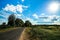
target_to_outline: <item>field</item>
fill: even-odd
[[[56,26],[38,26],[34,27],[27,27],[25,33],[26,31],[26,35],[27,39],[25,40],[60,40],[60,27]],[[58,27],[58,28],[57,29],[57,27]]]
[[[10,28],[6,28],[0,29],[0,33],[7,32],[18,28],[22,28],[20,27],[8,27]]]

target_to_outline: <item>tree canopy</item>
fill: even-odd
[[[30,21],[28,20],[26,20],[24,25],[26,26],[24,27],[30,27],[32,25]]]
[[[28,20],[25,21],[25,24],[22,19],[18,18],[16,18],[14,14],[11,14],[8,18],[8,25],[11,26],[24,27],[22,26],[28,27],[26,26],[30,27],[32,25],[30,21]]]
[[[14,14],[11,14],[8,18],[8,25],[13,26],[15,25],[15,19],[16,19]]]
[[[15,21],[15,25],[18,26],[22,27],[24,23],[22,19],[17,18]]]

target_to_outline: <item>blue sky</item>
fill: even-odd
[[[7,24],[9,15],[14,14],[17,16],[15,17],[22,19],[24,21],[28,20],[33,24],[59,24],[60,26],[60,0],[0,0],[0,24],[3,24],[1,23],[6,22]]]

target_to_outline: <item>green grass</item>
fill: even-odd
[[[58,30],[57,28],[53,26],[51,27],[52,26],[47,27],[43,26],[45,27],[28,27],[26,32],[27,32],[28,35],[29,33],[28,37],[29,35],[29,40],[60,40],[60,27]]]
[[[17,27],[10,27],[8,28],[0,29],[0,33],[9,31],[19,28]]]

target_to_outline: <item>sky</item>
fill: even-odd
[[[0,0],[0,24],[3,24],[1,23],[6,22],[7,24],[9,15],[13,14],[17,17],[15,18],[20,18],[21,19],[25,22],[27,20],[29,20],[33,25],[36,24],[40,24],[38,25],[42,24],[41,25],[45,24],[49,25],[50,24],[55,24],[60,25],[60,0]]]

